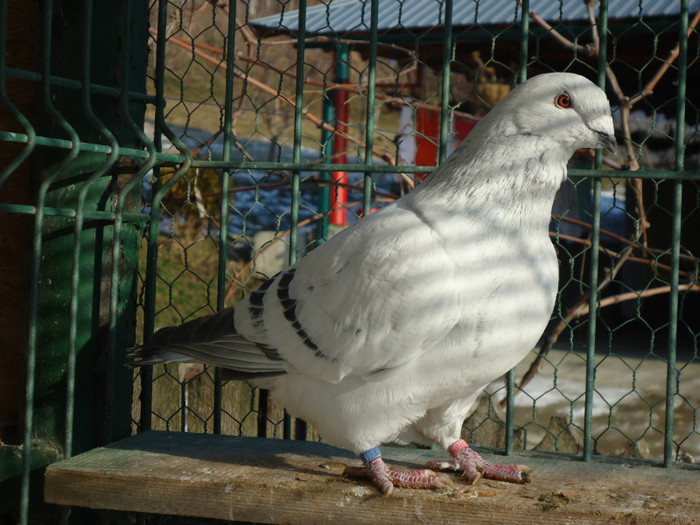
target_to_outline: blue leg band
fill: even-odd
[[[370,449],[359,455],[364,464],[366,464],[379,457],[381,457],[381,452],[379,447],[375,447]]]

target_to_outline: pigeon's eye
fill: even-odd
[[[566,108],[570,108],[572,104],[571,100],[568,94],[564,93],[562,93],[556,97],[555,102],[556,106],[566,109]]]

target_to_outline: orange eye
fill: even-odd
[[[570,108],[572,104],[571,100],[568,94],[564,93],[559,95],[556,98],[555,103],[558,107],[566,109],[566,108]]]

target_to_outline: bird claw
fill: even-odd
[[[438,476],[432,471],[427,469],[412,471],[398,471],[389,469],[380,456],[361,467],[351,466],[346,467],[343,475],[350,478],[357,479],[369,479],[383,494],[388,495],[393,491],[394,486],[406,488],[427,489],[434,489],[453,485],[449,479]]]
[[[454,460],[437,460],[426,463],[425,467],[437,471],[461,471],[469,484],[474,485],[483,477],[490,479],[514,483],[525,484],[530,482],[529,467],[521,465],[501,465],[488,462],[466,444],[462,439],[451,446],[449,450]]]

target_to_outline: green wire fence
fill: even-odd
[[[612,104],[618,138],[617,155],[580,151],[570,163],[569,177],[554,206],[551,234],[560,258],[560,292],[550,325],[529,359],[491,386],[464,426],[464,438],[487,449],[590,460],[602,458],[689,468],[700,458],[700,108],[700,0],[635,3],[516,0],[356,0],[220,3],[202,0],[104,2],[52,0],[37,3],[2,0],[0,4],[0,247],[6,256],[0,273],[0,521],[51,522],[59,513],[64,523],[86,519],[41,505],[41,469],[52,462],[149,429],[322,440],[315,430],[245,382],[224,382],[220,370],[177,364],[132,371],[124,367],[125,348],[151,337],[155,329],[229,306],[340,229],[408,191],[449,154],[479,118],[516,84],[537,73],[556,70],[582,73],[606,89]]]

